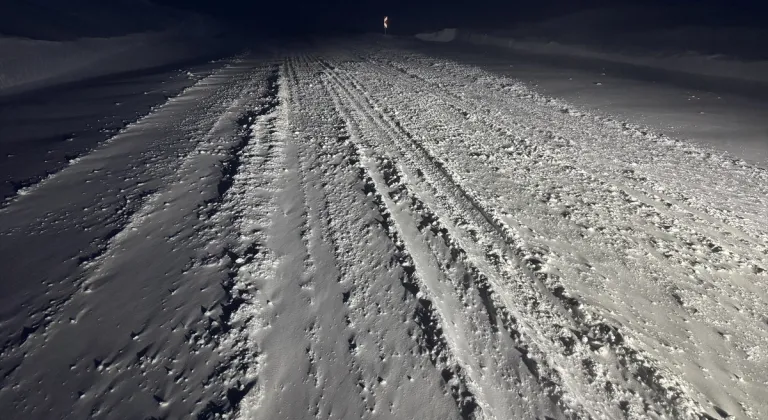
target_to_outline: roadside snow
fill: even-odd
[[[479,48],[474,44],[458,42],[439,44],[403,39],[400,44],[402,48],[450,61],[471,63],[490,72],[523,82],[540,93],[559,98],[595,113],[634,122],[666,135],[727,153],[732,156],[768,168],[768,109],[764,106],[768,98],[768,85],[761,82],[703,76],[572,56],[535,54],[508,48],[487,47]]]
[[[507,48],[528,53],[580,57],[661,69],[717,77],[741,79],[768,83],[768,60],[743,60],[715,54],[704,55],[699,53],[683,51],[657,53],[650,50],[626,52],[601,49],[593,45],[583,44],[569,44],[553,41],[532,40],[523,38],[516,38],[508,35],[460,29],[447,29],[435,33],[415,35],[417,39],[430,42],[447,42],[454,41],[477,45],[486,45]],[[446,33],[453,34],[449,37]]]
[[[248,366],[237,354],[238,343],[225,335],[235,304],[229,270],[234,263],[229,223],[213,223],[222,189],[227,183],[231,157],[243,146],[239,116],[265,93],[269,70],[262,60],[234,60],[129,126],[65,168],[44,179],[0,209],[0,249],[3,256],[3,269],[0,350],[0,406],[14,418],[138,418],[155,417],[189,418],[227,405],[228,388],[238,389],[237,378],[229,381],[229,366]]]
[[[221,54],[221,46],[215,38],[216,30],[204,22],[188,23],[167,31],[139,33],[110,38],[85,38],[69,41],[51,41],[20,38],[0,37],[0,95],[52,84],[75,81],[113,73],[126,72],[165,65],[187,60]]]
[[[459,37],[462,41],[480,45],[491,45],[515,49],[533,53],[563,55],[583,57],[630,64],[718,77],[743,79],[764,82],[768,82],[768,61],[744,61],[713,55],[706,56],[695,53],[684,53],[655,55],[638,53],[634,54],[600,51],[585,45],[568,45],[555,42],[542,42],[521,40],[489,34],[468,32],[463,34]]]

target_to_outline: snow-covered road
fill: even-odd
[[[0,253],[3,265],[0,295],[0,410],[11,418],[465,419],[626,418],[767,418],[768,407],[768,171],[741,160],[537,93],[517,82],[475,67],[360,39],[300,45],[274,55],[237,56],[58,171],[16,192],[0,207]]]

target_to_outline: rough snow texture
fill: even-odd
[[[212,74],[85,156],[7,201],[0,213],[0,247],[6,278],[1,295],[0,408],[12,418],[153,418],[327,419],[420,418],[443,419],[582,418],[766,418],[768,239],[768,171],[615,119],[593,115],[476,68],[359,41],[328,42],[271,60],[253,57],[236,61]]]
[[[230,275],[241,248],[227,234],[233,223],[217,220],[228,214],[218,210],[236,163],[231,157],[245,146],[241,116],[268,107],[272,67],[260,60],[235,61],[204,79],[60,171],[23,191],[1,211],[4,277],[2,296],[2,387],[0,405],[12,411],[10,417],[125,418],[209,416],[227,406],[237,394],[251,355],[237,353],[239,342],[225,339],[235,323],[231,316],[239,301]]]

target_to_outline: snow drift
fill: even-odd
[[[137,70],[165,65],[215,54],[217,46],[215,31],[197,29],[197,33],[190,34],[181,28],[160,32],[141,33],[111,38],[85,38],[72,41],[59,42],[18,38],[0,38],[0,94],[15,92],[41,86],[84,79],[113,73]]]
[[[693,18],[685,16],[690,10],[681,11],[681,16],[670,18],[651,8],[621,6],[589,10],[541,21],[522,23],[509,28],[488,30],[472,29],[447,29],[443,31],[416,35],[418,39],[425,41],[456,41],[477,45],[487,45],[508,48],[527,53],[580,57],[702,75],[756,81],[768,83],[768,47],[759,40],[768,38],[768,30],[752,25],[721,27],[695,26],[688,22]]]
[[[462,32],[458,39],[475,45],[489,45],[508,48],[529,53],[534,53],[572,56],[609,61],[710,76],[749,80],[768,83],[768,61],[744,61],[717,54],[707,55],[702,55],[695,52],[683,52],[675,54],[664,53],[660,54],[646,53],[621,53],[597,50],[587,45],[569,45],[556,42],[547,42],[520,40],[492,34],[471,32]]]
[[[222,51],[222,29],[214,20],[193,13],[169,10],[149,2],[124,0],[125,7],[112,10],[95,7],[91,10],[82,5],[71,10],[52,5],[43,0],[38,0],[39,16],[24,8],[17,10],[13,18],[0,18],[0,94],[8,94],[42,86],[74,81],[121,72],[132,71],[173,64],[179,62],[222,54],[230,51]],[[122,13],[116,14],[115,10],[120,10],[128,14],[144,13],[149,15],[142,19],[132,20],[132,24],[123,23]],[[55,14],[66,17],[56,24]],[[68,10],[74,14],[65,14]]]

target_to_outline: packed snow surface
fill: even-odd
[[[295,46],[291,51],[236,57],[46,178],[16,191],[0,207],[0,253],[4,269],[0,295],[0,409],[9,418],[377,419],[768,418],[768,223],[768,172],[750,163],[537,93],[519,82],[470,66],[363,39]]]

